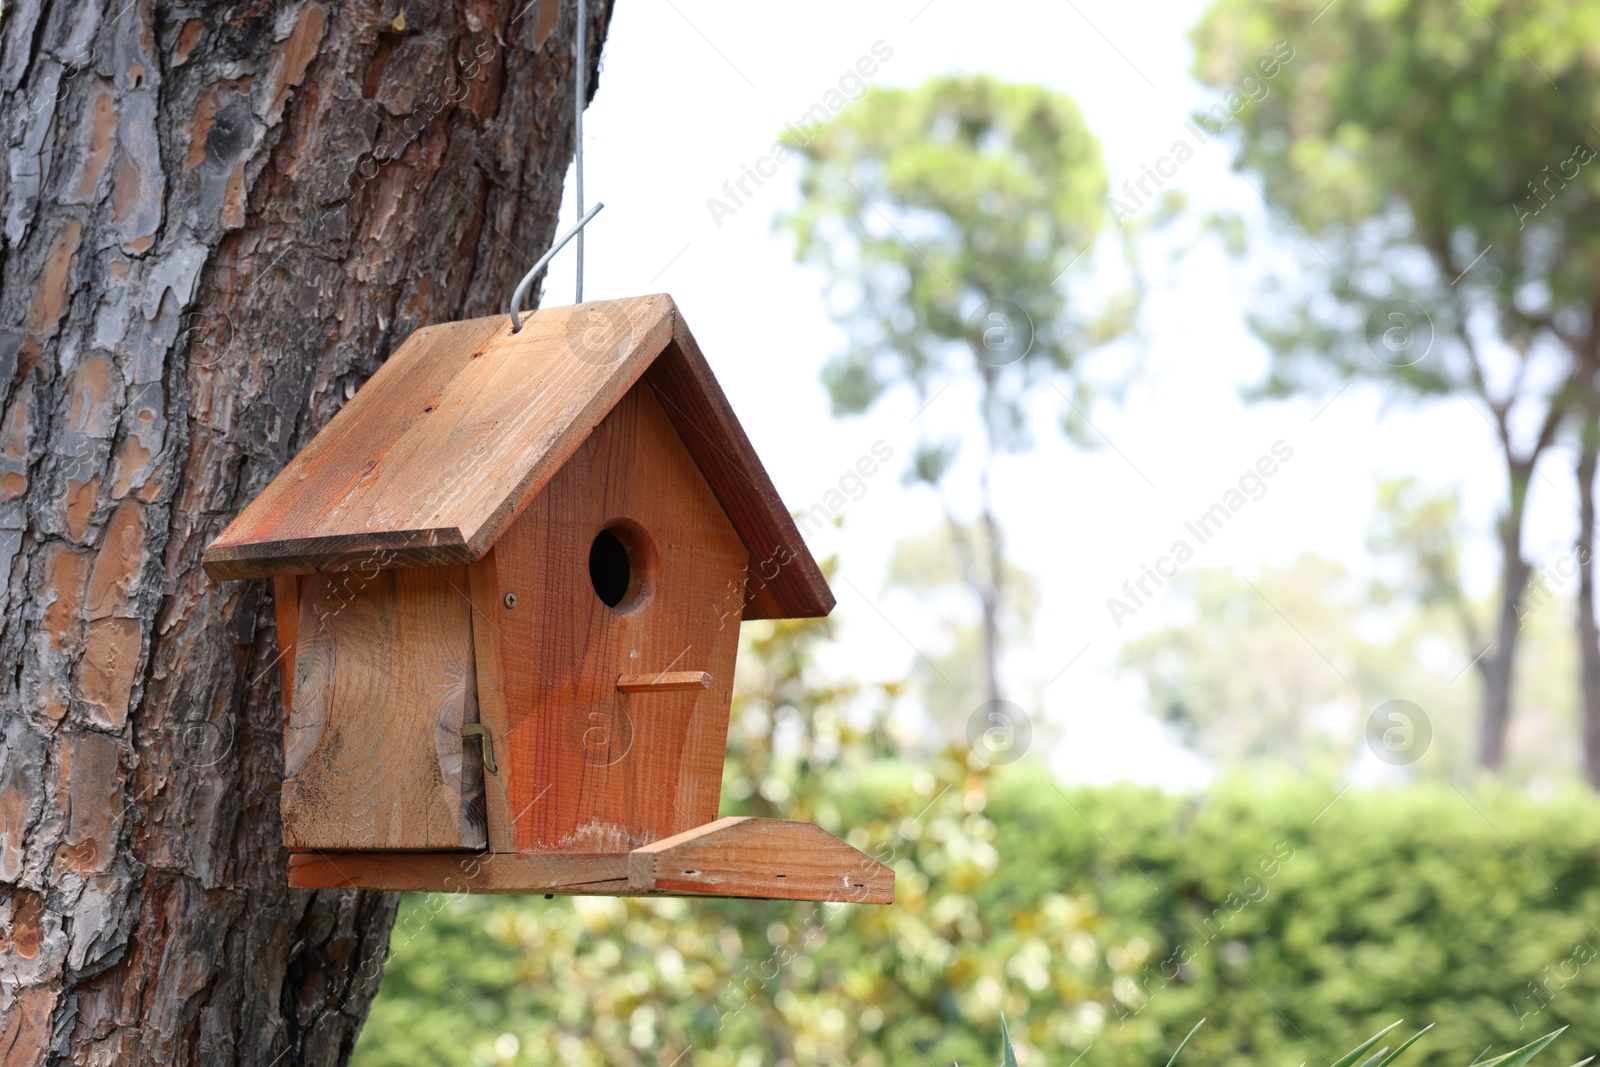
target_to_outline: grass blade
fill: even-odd
[[[1398,1020],[1393,1024],[1386,1027],[1334,1063],[1331,1067],[1356,1067],[1383,1038],[1391,1031],[1400,1025],[1403,1020]],[[1487,1065],[1477,1065],[1477,1067],[1487,1067]]]
[[[1195,1034],[1204,1024],[1206,1020],[1204,1016],[1191,1030],[1176,1049],[1167,1063],[1166,1067],[1172,1067],[1183,1050]]]
[[[1013,1048],[1009,1038],[1009,1033],[1005,1017],[1003,1012],[1001,1018],[1002,1023],[1003,1055],[1002,1067],[1018,1067]]]
[[[1475,1067],[1522,1067],[1563,1033],[1568,1027],[1563,1027],[1523,1047],[1495,1058],[1480,1063]]]
[[[1372,1067],[1388,1067],[1408,1048],[1415,1043],[1424,1035],[1432,1029],[1434,1024],[1429,1024],[1399,1046]]]
[[[1376,1067],[1376,1065],[1390,1050],[1388,1046],[1383,1046],[1371,1055],[1362,1063],[1361,1067]]]

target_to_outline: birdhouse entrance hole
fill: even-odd
[[[595,593],[608,608],[620,613],[628,613],[642,607],[654,593],[657,561],[653,543],[644,529],[635,522],[622,520],[608,525],[598,533],[591,544],[588,560],[589,577]]]

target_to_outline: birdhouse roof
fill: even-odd
[[[204,552],[204,568],[216,580],[340,570],[358,566],[432,566],[475,562],[482,558],[625,394],[641,380],[655,393],[749,553],[753,586],[745,619],[826,616],[835,600],[670,295],[655,295],[534,311],[515,334],[506,315],[421,327],[412,335]]]

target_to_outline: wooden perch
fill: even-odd
[[[709,688],[712,680],[710,673],[697,671],[645,673],[620,675],[617,681],[617,690],[626,693],[671,692]]]
[[[894,871],[812,823],[748,817],[728,817],[633,850],[628,857],[629,891],[759,898],[893,903]]]
[[[536,891],[554,895],[616,895],[627,890],[628,855],[549,854],[343,851],[291,853],[287,878],[292,888],[374,889],[378,890],[489,893],[524,893]]]
[[[289,865],[289,885],[296,888],[364,888],[394,891],[507,892],[583,895],[641,896],[659,894],[888,904],[894,900],[894,871],[813,824],[781,820],[730,816],[622,854],[414,853],[359,851],[293,853]]]

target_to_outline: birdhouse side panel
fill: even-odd
[[[281,796],[284,841],[292,849],[474,849],[486,845],[482,766],[477,742],[463,739],[462,726],[479,720],[467,572],[465,566],[318,573],[280,581],[297,583],[292,689],[286,698],[285,775]]]
[[[748,553],[649,385],[634,386],[474,569],[481,693],[500,768],[489,788],[491,842],[496,851],[619,853],[711,821],[717,814]],[[627,692],[618,689],[624,675],[634,679]]]

